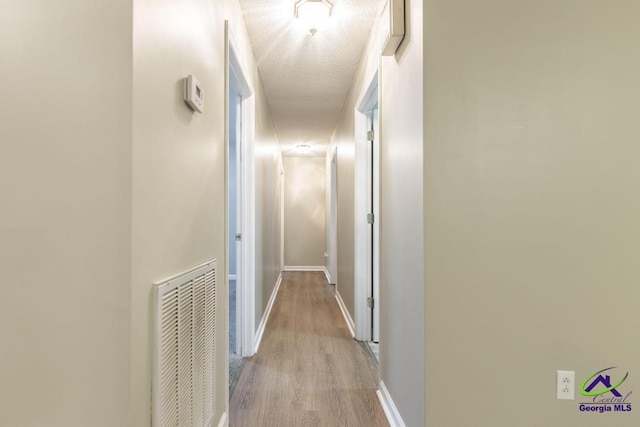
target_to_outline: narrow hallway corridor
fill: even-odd
[[[230,403],[230,427],[236,427],[361,426],[388,426],[383,410],[376,396],[377,368],[372,358],[364,346],[351,337],[334,296],[334,289],[320,272],[284,272],[282,283],[258,352],[255,356],[247,360]]]

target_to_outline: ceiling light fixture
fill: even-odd
[[[300,0],[295,3],[295,17],[299,19],[304,23],[310,27],[309,33],[315,36],[319,29],[328,19],[331,15],[332,3],[330,0]]]
[[[311,154],[312,148],[311,144],[305,143],[300,143],[302,144],[298,144],[295,148],[296,152],[302,155],[307,155]]]

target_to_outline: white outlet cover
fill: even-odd
[[[564,400],[575,400],[575,371],[564,371],[558,370],[556,377],[556,395],[557,399]]]

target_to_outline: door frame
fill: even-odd
[[[379,108],[379,103],[378,101],[369,113],[371,122],[370,126],[374,132],[374,142],[369,146],[367,162],[371,169],[367,171],[368,179],[368,183],[367,194],[371,197],[367,202],[375,216],[374,224],[372,226],[372,234],[370,242],[371,246],[371,296],[375,301],[373,310],[371,341],[378,343],[379,339],[380,309],[380,288],[379,284],[380,246],[380,165],[379,161],[380,147]]]
[[[238,93],[235,85],[231,83],[227,86],[229,93],[229,113],[227,121],[229,125],[229,131],[235,126],[235,141],[231,141],[231,131],[227,139],[228,167],[227,186],[228,190],[232,179],[235,185],[235,206],[231,206],[230,191],[227,196],[228,204],[229,224],[233,218],[234,227],[233,231],[227,224],[228,234],[228,244],[229,254],[234,253],[233,258],[235,262],[233,269],[235,273],[232,275],[231,257],[227,256],[228,261],[228,281],[235,280],[236,284],[235,317],[236,326],[242,325],[243,321],[241,316],[242,308],[237,294],[242,282],[243,274],[241,270],[242,262],[242,246],[236,239],[236,235],[242,228],[242,214],[243,210],[241,194],[243,194],[241,161],[242,133],[242,98]],[[237,338],[243,335],[236,327],[236,347],[229,349],[240,356],[241,353],[241,342]],[[231,110],[235,110],[235,121],[231,123]],[[232,102],[231,95],[235,95],[236,99]],[[235,165],[231,160],[232,151]]]
[[[372,337],[372,311],[367,304],[368,298],[373,297],[372,290],[372,283],[379,288],[379,262],[376,262],[374,254],[379,253],[380,229],[379,197],[373,199],[374,227],[367,223],[367,215],[372,204],[372,194],[380,194],[379,154],[379,138],[376,134],[377,143],[373,145],[373,153],[369,148],[367,137],[367,126],[370,113],[379,102],[379,71],[375,68],[366,88],[361,94],[356,104],[354,133],[355,139],[355,205],[354,209],[355,223],[355,264],[354,268],[355,276],[355,297],[354,308],[355,338],[360,341],[370,341]],[[372,171],[375,178],[372,183],[370,178]],[[379,307],[380,301],[374,301],[374,305]]]
[[[285,208],[285,174],[283,160],[281,151],[278,155],[279,170],[280,172],[280,190],[279,194],[280,198],[280,242],[280,272],[285,271],[285,252],[284,248],[285,244],[285,220],[284,216]]]
[[[338,212],[337,205],[338,201],[337,182],[338,173],[337,168],[337,147],[334,147],[327,159],[327,198],[327,222],[328,226],[327,241],[327,270],[329,283],[333,284],[337,284],[337,262],[338,258],[337,253],[337,222]]]
[[[255,204],[253,196],[255,192],[255,173],[254,150],[255,122],[255,100],[254,91],[250,83],[240,57],[238,46],[232,34],[229,21],[225,21],[225,198],[226,202],[225,211],[225,230],[228,230],[228,210],[229,202],[228,185],[229,163],[229,85],[232,84],[242,99],[240,108],[241,112],[241,128],[240,137],[241,143],[240,156],[242,160],[239,175],[242,188],[240,196],[241,209],[239,227],[242,237],[239,257],[241,264],[237,270],[236,292],[237,304],[240,321],[236,328],[241,357],[248,357],[255,354]],[[229,245],[225,244],[225,273],[228,272]],[[229,310],[227,306],[226,315],[228,319]],[[227,341],[228,339],[228,320],[227,322]]]

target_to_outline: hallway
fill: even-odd
[[[376,396],[377,368],[365,347],[351,337],[334,296],[334,286],[328,285],[322,272],[285,272],[258,354],[247,361],[230,402],[230,427],[281,426],[388,426],[381,406]]]
[[[0,201],[0,270],[5,284],[0,302],[0,427],[229,427],[293,426],[494,427],[639,427],[640,410],[595,413],[593,398],[614,400],[608,386],[586,392],[585,382],[614,366],[620,394],[635,397],[640,386],[640,310],[640,139],[639,135],[640,1],[567,0],[536,2],[521,0],[114,0],[5,0],[0,9]],[[232,397],[229,392],[230,304],[236,304],[237,351],[249,359]],[[359,344],[372,338],[379,331],[379,366]],[[575,376],[574,400],[566,399],[560,370]],[[320,24],[314,23],[308,7],[322,10]],[[229,207],[237,204],[235,230]],[[236,202],[229,183],[236,177]],[[235,276],[237,293],[226,284]]]

